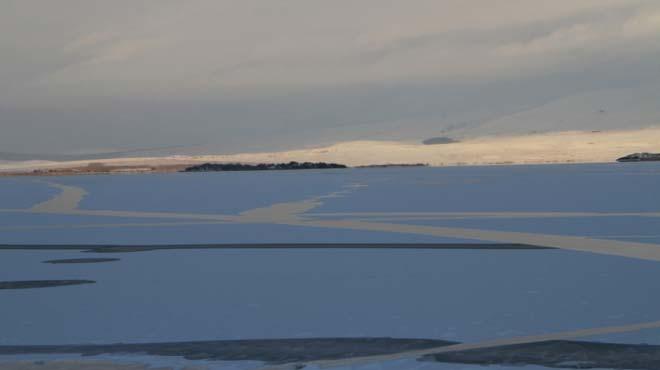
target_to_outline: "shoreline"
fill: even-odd
[[[154,168],[147,170],[130,170],[130,167],[126,167],[127,170],[113,171],[92,171],[88,170],[84,167],[72,167],[59,169],[45,170],[39,170],[31,172],[20,171],[10,172],[6,172],[0,169],[0,178],[25,177],[54,177],[77,176],[122,175],[167,174],[179,173],[192,174],[250,172],[293,172],[297,173],[318,171],[317,169],[301,170],[283,170],[261,171],[206,171],[188,172],[163,168],[168,166],[153,166]],[[407,165],[395,166],[386,166],[377,164],[373,164],[356,166],[349,166],[346,168],[333,170],[380,170],[390,168],[412,169],[421,168],[447,168],[480,167],[512,167],[535,166],[570,165],[603,164],[616,164],[627,165],[624,163],[619,163],[615,160],[609,161],[549,161],[538,162],[514,162],[510,163],[492,162],[475,163],[414,166]],[[202,162],[197,162],[176,167],[183,167],[199,165]],[[652,162],[631,162],[633,165],[639,163],[654,163]]]
[[[17,176],[55,176],[101,174],[134,174],[179,172],[187,167],[208,163],[226,164],[231,163],[251,164],[262,163],[316,162],[339,163],[355,169],[380,168],[395,164],[402,168],[417,168],[409,164],[426,164],[430,167],[451,167],[549,165],[613,163],[619,158],[638,152],[660,152],[660,126],[641,129],[609,131],[569,131],[509,136],[497,136],[477,137],[458,142],[430,145],[406,141],[349,141],[321,147],[285,151],[206,155],[176,155],[160,157],[130,157],[56,162],[48,161],[0,162],[0,177]]]

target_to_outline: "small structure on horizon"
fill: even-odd
[[[429,138],[421,142],[425,145],[432,145],[445,144],[458,143],[459,141],[450,137],[432,137],[434,138]]]

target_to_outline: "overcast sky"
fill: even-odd
[[[219,152],[300,147],[342,140],[393,138],[410,139],[443,133],[447,128],[473,127],[472,134],[479,134],[480,123],[560,99],[606,89],[638,89],[660,92],[660,0],[276,0],[150,0],[0,0],[0,151],[73,153],[88,150],[107,150],[173,145],[205,145]]]

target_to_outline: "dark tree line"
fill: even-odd
[[[635,153],[617,159],[618,162],[631,162],[652,161],[660,161],[660,153]]]
[[[225,163],[206,163],[189,167],[184,169],[183,172],[201,172],[224,171],[252,171],[275,170],[293,170],[316,169],[334,169],[347,168],[347,166],[342,164],[319,162],[298,162],[292,161],[288,163],[263,163],[257,164]]]

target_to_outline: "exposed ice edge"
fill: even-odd
[[[660,328],[660,321],[647,322],[629,325],[603,327],[561,332],[555,333],[490,340],[473,343],[466,343],[414,351],[404,352],[388,355],[362,357],[339,360],[321,361],[308,362],[304,365],[315,365],[321,368],[325,368],[356,365],[374,362],[379,362],[395,360],[407,358],[418,358],[427,355],[489,348],[520,344],[524,344],[556,340],[561,340],[572,339],[591,336],[631,332],[643,330]],[[268,370],[283,370],[294,369],[293,364],[289,364],[284,367],[267,367]]]

